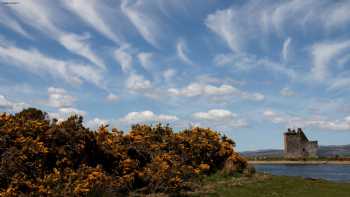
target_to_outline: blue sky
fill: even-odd
[[[179,129],[198,125],[215,129],[235,139],[239,151],[272,148],[282,148],[282,133],[289,127],[302,127],[310,138],[324,145],[350,143],[350,105],[349,101],[350,71],[350,1],[326,1],[307,0],[283,1],[267,0],[263,1],[199,0],[141,0],[103,1],[63,0],[57,1],[31,0],[10,4],[0,4],[0,111],[15,112],[31,105],[47,111],[52,118],[64,119],[75,113],[84,115],[86,126],[93,128],[106,123],[127,131],[130,125],[137,122],[148,123],[163,122]]]

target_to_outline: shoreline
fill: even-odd
[[[314,164],[329,164],[346,165],[350,165],[350,161],[325,161],[327,160],[321,161],[298,161],[280,160],[262,161],[260,161],[248,160],[248,164],[299,164],[303,165]]]

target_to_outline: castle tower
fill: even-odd
[[[309,141],[305,134],[304,133],[301,128],[297,128],[299,129],[297,131],[289,129],[284,134],[284,157],[288,159],[313,158],[317,158],[318,142],[316,141]]]

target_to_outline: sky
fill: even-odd
[[[333,145],[350,144],[350,1],[316,0],[293,0],[289,1],[267,0],[123,0],[56,0],[19,0],[0,3],[0,111],[14,113],[29,107],[36,107],[48,112],[50,118],[63,120],[73,114],[84,115],[84,125],[94,130],[103,123],[128,131],[131,125],[137,123],[155,124],[159,123],[168,124],[178,130],[195,126],[210,127],[232,138],[236,142],[238,151],[283,148],[283,133],[288,128],[303,128],[309,138],[318,141],[322,145]]]

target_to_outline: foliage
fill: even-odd
[[[107,126],[102,126],[96,131],[91,131],[83,126],[83,117],[73,116],[60,123],[55,120],[49,120],[44,112],[31,108],[14,115],[8,114],[0,114],[0,152],[1,156],[0,171],[0,196],[19,196],[23,195],[46,196],[82,196],[100,192],[116,195],[125,195],[134,192],[146,194],[155,192],[174,193],[190,189],[190,185],[194,178],[202,174],[212,174],[224,168],[227,162],[234,166],[233,170],[240,173],[247,165],[246,161],[235,152],[233,148],[235,142],[210,129],[198,128],[187,129],[177,133],[167,126],[158,125],[154,126],[140,125],[134,125],[129,132],[125,134],[117,129],[108,130]]]

